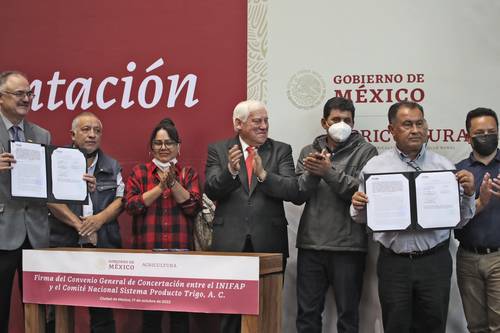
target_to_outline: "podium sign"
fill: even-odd
[[[101,251],[97,249],[93,251],[65,250],[23,250],[23,276],[24,284],[23,303],[84,306],[131,309],[191,312],[226,313],[259,315],[259,258],[255,256],[200,255],[189,253],[132,253]]]

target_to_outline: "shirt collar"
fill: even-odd
[[[240,135],[239,138],[239,139],[242,149],[243,152],[246,152],[246,150],[250,145],[245,142],[241,137]],[[258,150],[258,147],[252,147],[256,150]]]
[[[395,146],[395,149],[397,154],[402,161],[409,161],[411,160],[409,156],[408,155],[404,153]],[[424,143],[420,151],[417,155],[414,161],[416,161],[420,159],[425,155],[427,145],[428,144]]]
[[[481,163],[482,165],[482,162],[481,162],[476,159],[475,158],[473,152],[471,152],[469,156],[469,157],[470,164],[477,163]],[[500,162],[500,149],[497,148],[497,152],[493,160],[497,160],[495,161]]]
[[[98,160],[99,153],[98,152],[95,156],[95,157],[92,163],[88,168],[88,173],[93,175],[95,172],[96,165]]]
[[[0,115],[5,125],[7,130],[11,130],[9,129],[15,125],[6,117],[4,115],[1,111],[0,114]],[[24,133],[24,120],[20,120],[22,121],[17,125]]]

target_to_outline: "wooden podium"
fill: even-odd
[[[252,253],[196,252],[167,252],[166,253],[178,255],[235,256],[247,256],[259,258],[259,315],[242,315],[241,333],[274,333],[281,332],[281,320],[283,276],[282,258],[282,254]],[[45,304],[25,304],[25,333],[45,333]],[[55,305],[56,327],[56,333],[74,333],[74,307],[65,305]],[[132,250],[98,249],[58,248],[54,250],[112,252],[129,253],[152,253],[152,251],[146,250]]]

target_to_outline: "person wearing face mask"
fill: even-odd
[[[124,199],[125,209],[133,218],[132,227],[133,247],[139,249],[153,249],[157,248],[166,249],[191,250],[193,246],[192,219],[201,208],[201,197],[197,173],[191,166],[181,166],[177,159],[180,148],[180,140],[178,132],[173,122],[168,118],[161,121],[152,131],[149,142],[153,159],[145,164],[140,164],[134,167],[126,183]],[[142,332],[162,332],[162,311],[143,311]],[[170,312],[170,332],[185,333],[189,332],[189,318],[188,313],[182,313]]]
[[[457,169],[466,169],[474,174],[476,194],[476,214],[464,228],[455,230],[455,238],[459,240],[460,244],[457,254],[457,279],[465,314],[470,332],[500,332],[500,261],[500,233],[499,229],[500,203],[500,152],[498,148],[498,117],[493,110],[485,108],[476,108],[468,113],[466,117],[466,127],[468,134],[468,141],[472,148],[470,156],[457,164]]]
[[[340,97],[335,97],[328,100],[324,106],[321,124],[326,133],[315,138],[313,143],[303,148],[297,163],[296,172],[299,177],[300,204],[306,202],[300,221],[296,245],[298,249],[297,270],[297,294],[298,310],[296,322],[297,332],[322,332],[322,313],[324,308],[325,298],[329,286],[333,287],[338,316],[337,325],[337,332],[358,332],[358,307],[361,295],[367,245],[367,236],[364,226],[352,224],[349,213],[350,199],[359,186],[358,174],[368,160],[377,154],[377,150],[358,133],[353,131],[355,108],[351,100]]]

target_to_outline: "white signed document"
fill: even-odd
[[[45,147],[39,144],[15,141],[10,143],[10,150],[16,161],[11,171],[11,192],[13,197],[40,198],[47,198],[47,184]]]
[[[76,149],[60,147],[54,150],[51,157],[52,187],[52,191],[55,199],[60,200],[67,200],[84,201],[87,195],[87,184],[82,178],[84,173],[86,173],[86,159],[82,152]]]
[[[370,229],[374,231],[405,230],[411,225],[411,210],[409,190],[409,181],[403,174],[384,174],[382,175],[371,175],[366,181],[365,191],[368,197],[367,212],[367,224]]]
[[[415,180],[416,197],[417,207],[417,223],[423,228],[451,228],[456,227],[460,220],[460,200],[459,187],[455,175],[451,170],[444,172],[428,172],[419,174]]]

